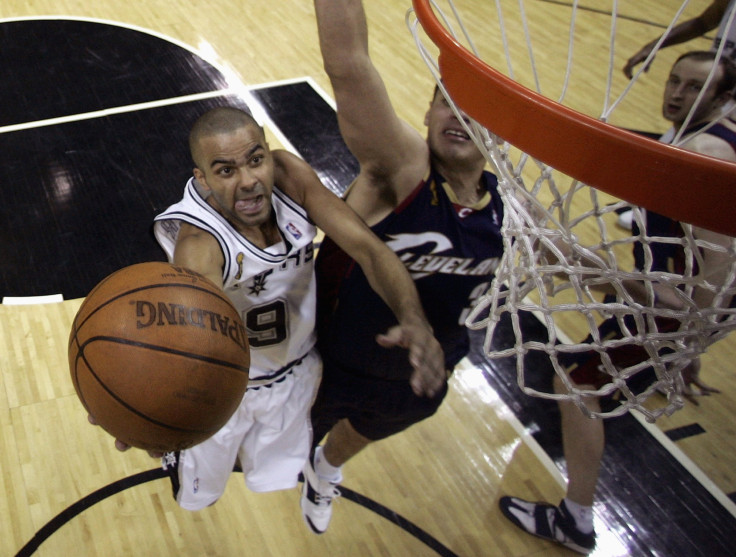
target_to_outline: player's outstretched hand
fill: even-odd
[[[700,359],[696,357],[682,372],[682,376],[684,384],[683,396],[694,404],[699,405],[695,397],[700,396],[708,396],[720,393],[720,390],[709,386],[701,380],[699,376],[700,368]]]
[[[634,71],[634,67],[643,62],[649,55],[653,47],[649,45],[646,45],[630,58],[629,59],[623,69],[623,71],[627,78],[632,79]],[[643,71],[646,72],[649,70],[649,65],[644,67]]]
[[[396,325],[383,334],[376,337],[377,342],[385,348],[402,347],[409,350],[409,360],[414,369],[410,381],[412,389],[417,396],[423,396],[432,397],[440,391],[447,379],[447,373],[445,368],[443,351],[439,343],[433,335],[429,327],[417,325]]]
[[[131,446],[118,439],[116,439],[114,444],[116,449],[119,451],[124,452],[130,449]],[[164,455],[161,453],[151,451],[147,451],[148,455],[154,458],[160,458]],[[95,418],[90,414],[88,414],[88,421],[93,425],[98,425]]]

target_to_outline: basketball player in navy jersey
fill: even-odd
[[[301,159],[283,150],[270,151],[262,129],[248,113],[227,106],[208,111],[196,121],[190,134],[190,148],[195,167],[182,199],[156,218],[154,231],[171,262],[197,271],[222,288],[244,318],[251,348],[250,381],[241,404],[227,424],[211,438],[185,451],[164,455],[164,464],[171,472],[177,503],[187,510],[198,510],[214,503],[221,496],[237,460],[242,466],[246,485],[255,492],[294,488],[310,451],[309,411],[321,373],[321,361],[315,349],[315,293],[313,240],[318,226],[356,259],[380,297],[391,309],[394,318],[378,339],[385,347],[401,347],[409,352],[417,390],[430,397],[442,387],[444,379],[444,357],[422,310],[413,281],[399,260],[342,201],[322,185],[314,171]]]
[[[561,544],[585,555],[594,549],[596,539],[593,524],[593,503],[605,441],[602,419],[589,419],[573,402],[560,402],[560,408],[564,454],[567,462],[568,483],[566,497],[556,506],[546,503],[533,503],[514,497],[502,497],[499,503],[502,511],[515,525],[529,533]],[[685,133],[684,148],[736,163],[736,126],[726,118],[697,135],[698,130],[721,117],[723,105],[731,99],[736,81],[736,69],[729,59],[720,59],[718,70],[699,104],[695,106],[696,98],[703,88],[715,61],[716,53],[696,51],[681,56],[672,67],[665,89],[662,114],[679,131],[692,109],[691,123]],[[611,379],[599,369],[600,353],[581,353],[570,357],[567,367],[573,382],[583,389],[598,389]],[[668,243],[652,243],[653,271],[667,271],[684,265],[684,251]],[[702,272],[708,272],[711,284],[724,284],[727,278],[729,256],[705,249]],[[645,224],[648,236],[682,236],[680,223],[647,211]],[[682,371],[687,395],[717,393],[699,379],[699,360],[694,360]],[[622,368],[632,366],[648,358],[642,347],[622,347],[608,352],[614,364]],[[728,248],[733,240],[724,235],[693,227],[694,237]],[[620,337],[620,330],[614,318],[603,322],[598,329],[602,337],[613,338]],[[654,286],[659,304],[676,308],[679,301],[672,293]],[[698,307],[712,306],[713,294],[702,287],[693,294]],[[635,243],[634,250],[635,265],[641,269],[644,264],[642,246]],[[599,399],[587,398],[586,403],[592,412],[601,412]],[[559,394],[566,391],[561,379],[555,375],[555,389]],[[660,333],[668,326],[667,319],[657,323]],[[671,327],[678,327],[680,323],[669,319]],[[637,330],[632,323],[627,323],[633,330]]]
[[[464,319],[475,298],[486,291],[503,250],[500,228],[504,212],[493,174],[484,171],[485,160],[440,92],[435,91],[424,120],[428,128],[426,139],[396,115],[380,75],[369,57],[366,19],[361,0],[315,0],[322,57],[336,98],[338,120],[343,137],[360,164],[360,173],[346,194],[346,201],[403,261],[414,279],[430,323],[445,352],[445,365],[449,373],[470,348]],[[390,318],[390,311],[370,290],[365,276],[337,246],[328,241],[321,247],[317,259],[319,317],[318,342],[324,361],[323,379],[312,413],[315,446],[329,432],[325,445],[316,449],[313,459],[306,465],[301,504],[306,524],[317,534],[328,528],[343,464],[372,442],[386,438],[435,413],[446,393],[446,384],[436,396],[425,396],[417,389],[405,350],[382,350],[373,340]]]

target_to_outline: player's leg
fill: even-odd
[[[300,505],[305,522],[313,532],[320,534],[327,530],[332,514],[332,500],[340,495],[337,485],[342,481],[342,465],[371,441],[367,439],[358,439],[353,449],[343,453],[343,443],[347,441],[347,446],[353,446],[349,439],[350,431],[345,432],[345,426],[349,424],[345,418],[369,404],[365,399],[367,392],[363,385],[366,380],[343,371],[329,361],[325,361],[324,373],[316,399],[310,413],[314,436],[313,441],[313,453],[306,463],[303,471],[304,479],[300,501]],[[324,448],[329,445],[332,456],[330,461],[325,458]],[[326,435],[325,447],[318,444]]]
[[[202,509],[215,503],[222,495],[234,466],[244,429],[249,426],[242,420],[246,405],[242,401],[235,413],[225,425],[213,436],[189,449],[176,453],[166,453],[162,459],[163,466],[169,472],[176,501],[183,509],[195,511]]]
[[[605,445],[603,420],[587,417],[577,405],[569,401],[560,401],[559,405],[561,417],[561,423],[563,450],[567,467],[568,482],[567,493],[567,499],[575,503],[592,509],[601,461]],[[600,404],[598,398],[588,398],[585,402],[587,408],[593,412],[600,412]],[[555,376],[555,392],[564,392],[564,386],[561,379]],[[592,531],[592,521],[590,527]]]
[[[325,407],[341,407],[341,418],[331,430],[323,447],[316,447],[313,459],[308,462],[304,472],[305,481],[301,501],[302,512],[306,522],[315,533],[322,533],[327,529],[332,513],[331,501],[340,493],[336,486],[342,481],[342,465],[372,442],[389,437],[434,414],[447,393],[447,386],[433,398],[419,397],[414,393],[408,381],[393,381],[354,375],[331,366],[324,374],[332,386],[339,385],[332,393],[317,402],[325,413]]]
[[[330,465],[337,468],[341,467],[350,459],[357,454],[372,441],[356,431],[347,419],[343,419],[333,427],[322,449],[322,455]]]
[[[559,404],[564,455],[567,464],[568,480],[567,494],[558,506],[541,502],[537,503],[514,497],[502,497],[498,503],[505,516],[517,526],[530,534],[559,543],[575,551],[586,554],[595,548],[595,537],[592,508],[604,446],[603,420],[588,418],[574,402],[561,400]],[[598,387],[609,379],[599,371],[600,357],[595,354],[589,354],[573,363],[571,377],[579,388],[589,390]],[[555,374],[553,379],[554,391],[558,394],[567,394],[567,389],[561,378]],[[591,412],[600,412],[600,404],[598,398],[587,398],[584,403]]]
[[[270,385],[257,388],[257,399],[250,405],[252,425],[241,445],[239,455],[247,487],[255,493],[294,488],[298,483],[298,477],[309,456],[311,441],[309,421],[309,412],[321,374],[321,361],[315,350],[313,350],[282,379]]]

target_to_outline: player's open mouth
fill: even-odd
[[[451,129],[447,129],[449,130],[445,130],[444,134],[453,138],[462,140],[467,141],[470,139],[468,135],[463,131]]]
[[[259,195],[254,197],[243,199],[236,200],[235,205],[236,211],[243,213],[249,214],[253,214],[257,213],[262,209],[264,201],[264,197],[261,195]]]

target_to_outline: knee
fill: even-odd
[[[566,395],[572,395],[572,393],[562,378],[556,374],[553,380],[553,389],[555,394]],[[558,401],[560,410],[563,414],[572,410],[583,413],[577,405],[571,398],[561,399]],[[587,396],[582,398],[585,405],[590,412],[599,412],[601,407],[598,396]],[[596,386],[584,384],[578,384],[570,379],[571,384],[577,389],[581,391],[594,391]]]

